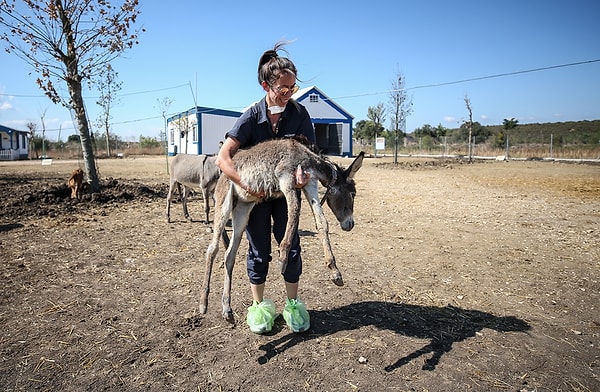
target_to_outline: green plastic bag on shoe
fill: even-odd
[[[289,328],[295,333],[306,332],[310,327],[310,317],[305,305],[300,299],[287,299],[283,314],[284,319]]]
[[[259,303],[253,300],[253,304],[248,308],[247,319],[247,324],[252,332],[259,334],[270,332],[274,323],[274,321],[277,315],[275,305],[271,299],[263,299],[263,301]]]

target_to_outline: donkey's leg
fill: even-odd
[[[211,241],[206,252],[206,263],[204,280],[201,292],[200,303],[200,311],[202,314],[206,313],[208,302],[208,297],[210,289],[210,282],[213,264],[219,248],[219,241],[223,232],[224,232],[226,223],[233,207],[233,200],[229,190],[218,202],[217,208],[215,208],[215,212],[213,234]]]
[[[304,189],[305,195],[310,204],[317,228],[322,238],[323,245],[326,265],[331,271],[331,281],[338,286],[343,286],[344,284],[341,272],[338,270],[331,246],[330,238],[329,237],[328,224],[318,197],[318,191],[315,183],[315,187],[311,187],[309,183]]]
[[[187,196],[189,195],[190,191],[187,186],[183,185],[183,192],[180,192],[182,201],[182,205],[184,214],[184,216],[187,220],[191,222],[192,220],[189,214],[187,206]]]
[[[244,232],[248,223],[250,213],[255,204],[254,202],[243,202],[239,201],[232,211],[232,237],[225,253],[225,266],[226,272],[224,276],[224,282],[222,298],[223,318],[229,322],[234,323],[234,318],[231,306],[231,295],[232,273],[238,249]]]
[[[286,199],[288,216],[285,233],[279,245],[279,261],[282,275],[287,268],[289,252],[291,247],[293,236],[298,227],[300,211],[300,201],[297,196],[295,188],[293,187],[284,192],[284,194]]]
[[[177,183],[172,179],[171,179],[168,193],[167,198],[166,215],[168,223],[170,223],[170,209],[173,193],[175,187],[175,183]]]

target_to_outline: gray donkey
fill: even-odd
[[[254,190],[264,192],[266,199],[286,197],[288,209],[288,219],[285,234],[279,246],[279,259],[281,271],[285,271],[293,234],[298,226],[300,210],[300,201],[296,194],[294,170],[299,167],[311,174],[310,181],[303,187],[303,192],[311,207],[317,228],[322,237],[326,264],[332,273],[331,279],[338,287],[343,285],[342,275],[336,265],[329,238],[328,224],[321,206],[326,201],[344,231],[350,231],[354,225],[353,211],[356,189],[353,177],[362,165],[364,152],[360,153],[350,166],[346,170],[314,153],[305,145],[293,139],[278,139],[261,143],[249,149],[238,151],[233,158],[234,164],[244,183]],[[223,318],[230,322],[234,322],[230,301],[232,271],[234,266],[236,254],[249,219],[252,208],[261,201],[232,182],[222,173],[215,192],[216,202],[213,231],[213,236],[206,253],[206,267],[200,302],[200,312],[204,314],[207,310],[210,281],[214,259],[218,251],[219,241],[230,216],[232,217],[232,238],[225,252],[225,263],[226,271],[222,298]],[[326,188],[323,199],[319,202],[318,181]]]

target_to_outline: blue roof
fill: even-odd
[[[167,122],[169,122],[194,113],[203,114],[207,113],[208,114],[212,114],[220,116],[231,117],[240,117],[242,113],[240,112],[221,109],[211,108],[207,107],[203,107],[197,106],[199,107],[193,107],[187,111],[177,114],[167,119]]]
[[[14,132],[23,133],[30,133],[30,131],[25,131],[13,129],[2,125],[0,125],[0,130],[1,132],[5,132],[11,134]]]

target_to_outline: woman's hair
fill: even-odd
[[[286,57],[280,57],[277,52],[280,50],[285,51],[285,49],[281,49],[290,42],[284,41],[278,41],[272,49],[265,51],[260,58],[258,68],[258,81],[261,85],[263,81],[272,86],[279,78],[284,73],[289,73],[297,77],[297,69],[293,62]]]

